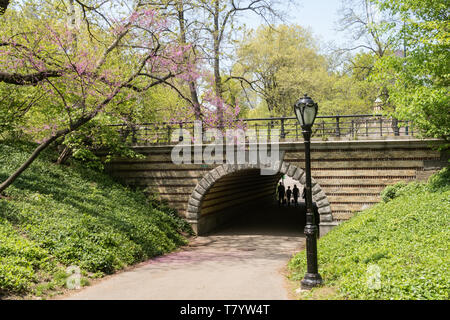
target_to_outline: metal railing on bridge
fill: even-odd
[[[380,115],[338,115],[334,116],[318,116],[313,127],[313,138],[325,140],[332,139],[347,140],[354,140],[360,138],[374,138],[385,137],[414,136],[414,130],[410,121],[402,121],[392,118],[387,118]],[[174,122],[131,124],[117,124],[111,126],[116,127],[123,140],[128,144],[137,145],[170,144],[175,142],[183,141],[183,130],[187,131],[194,138],[194,121],[183,121],[181,122]],[[273,117],[271,118],[237,119],[233,121],[232,128],[225,128],[223,130],[241,128],[259,137],[262,135],[272,136],[275,132],[279,137],[280,141],[303,141],[302,130],[295,117]],[[203,142],[208,141],[203,137]],[[209,129],[203,127],[203,131]],[[173,140],[174,135],[177,139]]]

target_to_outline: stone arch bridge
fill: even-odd
[[[272,175],[261,175],[261,164],[242,164],[238,165],[220,164],[173,164],[171,155],[174,145],[152,146],[138,146],[133,149],[144,155],[145,159],[115,159],[106,167],[109,173],[129,186],[142,188],[166,201],[191,223],[195,232],[203,235],[238,214],[243,214],[248,205],[253,202],[271,202],[275,199],[276,185],[282,175],[287,175],[301,184],[305,184],[304,163],[304,142],[279,142],[278,146],[280,153],[278,165]],[[341,222],[349,219],[357,212],[365,209],[379,202],[380,198],[379,194],[386,186],[400,181],[425,180],[433,173],[447,165],[448,155],[436,150],[437,140],[422,140],[412,138],[404,139],[333,141],[312,141],[311,150],[313,187],[312,192],[320,214],[320,234],[324,235],[332,228]]]

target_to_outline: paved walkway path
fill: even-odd
[[[274,300],[289,299],[290,295],[285,276],[286,265],[292,254],[303,248],[304,240],[302,233],[304,222],[298,209],[278,208],[274,207],[260,212],[256,210],[247,216],[237,220],[231,225],[207,237],[197,237],[186,247],[177,252],[153,259],[143,263],[130,270],[103,279],[86,288],[64,298],[71,299],[133,299],[168,300],[183,299],[202,300],[211,299],[220,300],[261,299]]]

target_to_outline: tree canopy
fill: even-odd
[[[237,61],[234,67],[234,73],[240,76],[235,78],[243,82],[245,90],[253,90],[259,94],[250,104],[257,105],[258,96],[273,115],[284,116],[292,114],[292,106],[299,97],[306,93],[313,96],[315,100],[320,102],[320,114],[370,113],[374,99],[373,88],[358,74],[359,70],[349,62],[342,71],[330,70],[330,64],[329,57],[319,53],[318,45],[309,32],[300,26],[292,25],[280,25],[274,28],[268,27],[262,27],[251,33],[239,45],[237,53]]]
[[[37,142],[38,146],[31,156],[13,175],[0,185],[0,193],[47,147],[54,142],[63,147],[58,163],[71,155],[87,160],[96,158],[93,151],[101,147],[127,155],[131,154],[124,144],[129,129],[143,122],[177,122],[189,120],[202,120],[205,127],[225,128],[236,124],[237,117],[291,116],[293,103],[306,93],[319,103],[320,115],[371,114],[376,98],[382,98],[384,113],[395,118],[411,121],[424,136],[448,139],[450,124],[448,85],[449,81],[449,31],[448,6],[445,0],[345,0],[340,24],[352,37],[352,45],[338,47],[334,55],[325,53],[320,44],[305,27],[284,23],[278,0],[235,1],[229,0],[160,0],[156,1],[112,0],[30,0],[26,1],[0,1],[0,138],[19,138]],[[241,19],[243,13],[259,16],[268,23],[254,30],[246,30]],[[128,129],[121,133],[109,125],[124,123]],[[341,53],[342,64],[335,64],[335,55]]]
[[[401,21],[395,33],[398,43],[403,44],[405,52],[403,56],[393,55],[384,57],[376,61],[376,70],[373,77],[377,81],[386,83],[390,93],[390,102],[396,106],[395,116],[401,119],[410,120],[419,128],[424,136],[449,139],[450,133],[449,93],[450,55],[450,27],[448,5],[448,1],[442,0],[385,0],[377,2],[382,10],[397,15]]]

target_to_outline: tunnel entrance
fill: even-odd
[[[231,218],[203,235],[213,235],[220,234],[254,236],[265,236],[294,237],[302,236],[306,222],[306,207],[302,201],[297,207],[291,206],[279,206],[274,200],[272,203],[263,205],[256,202],[236,214]]]
[[[239,224],[244,228],[250,228],[254,231],[263,228],[271,228],[276,233],[276,228],[286,226],[294,232],[303,231],[305,212],[304,204],[302,200],[297,208],[287,207],[279,208],[276,199],[276,189],[277,183],[283,175],[298,181],[300,186],[305,184],[305,172],[299,167],[283,162],[276,174],[272,175],[261,175],[260,167],[253,165],[220,165],[205,175],[192,193],[189,201],[187,217],[197,235],[205,235],[221,227],[229,225],[230,223]],[[316,204],[320,222],[321,235],[326,234],[328,226],[334,226],[330,205],[325,194],[313,179],[313,200]],[[265,222],[265,226],[260,225]]]

